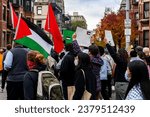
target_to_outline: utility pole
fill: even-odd
[[[128,49],[130,45],[130,41],[131,29],[131,21],[129,17],[129,0],[126,0],[126,13],[125,26],[125,37],[126,45],[126,49]]]

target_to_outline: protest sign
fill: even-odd
[[[107,30],[105,30],[105,37],[108,41],[108,42],[111,46],[115,46],[114,42],[111,31]]]

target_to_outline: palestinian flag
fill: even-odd
[[[24,18],[22,18],[20,17],[19,19],[17,28],[14,40],[15,42],[23,45],[31,49],[32,50],[36,50],[40,52],[40,53],[44,55],[45,58],[47,58],[50,53],[52,46],[53,45],[50,39],[49,38],[42,29],[39,28],[39,27],[28,20]]]

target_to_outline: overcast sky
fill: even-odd
[[[92,30],[92,29],[96,28],[96,26],[100,20],[101,19],[102,19],[104,15],[105,7],[109,7],[112,8],[113,11],[117,11],[119,9],[120,5],[120,4],[122,0],[64,0],[65,4],[65,13],[67,13],[71,15],[74,13],[72,12],[79,12],[79,15],[83,15],[86,18],[88,26],[88,29]]]

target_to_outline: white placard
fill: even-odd
[[[89,47],[91,44],[90,43],[90,39],[94,32],[92,31],[87,30],[79,27],[77,27],[76,32],[77,38],[76,39],[78,42],[79,46]]]
[[[105,30],[105,37],[108,41],[111,46],[115,46],[114,42],[111,31],[107,30]]]

